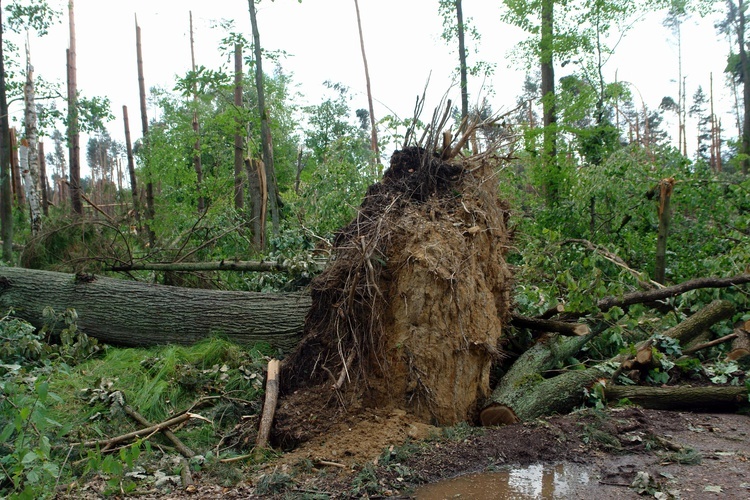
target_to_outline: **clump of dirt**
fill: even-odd
[[[499,355],[497,346],[510,312],[511,274],[504,258],[509,242],[507,206],[498,199],[495,172],[499,161],[488,155],[444,161],[435,154],[417,147],[395,152],[382,181],[370,187],[355,219],[336,234],[332,265],[311,283],[312,307],[306,319],[304,339],[282,365],[281,380],[282,394],[275,425],[277,444],[295,445],[329,429],[344,416],[370,409],[401,410],[416,421],[443,426],[473,419],[477,402],[490,393],[490,365]]]

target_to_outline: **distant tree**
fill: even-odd
[[[739,142],[739,154],[742,173],[746,176],[750,170],[750,60],[747,52],[746,39],[746,15],[747,5],[744,0],[726,0],[726,16],[724,20],[717,24],[717,28],[732,39],[738,51],[736,56],[730,51],[729,63],[726,70],[735,74],[738,81],[742,83],[744,109],[741,136]]]
[[[368,115],[370,120],[371,144],[371,148],[373,152],[373,161],[376,165],[380,165],[380,155],[377,134],[377,130],[373,102],[369,70],[366,55],[360,12],[358,0],[354,0],[357,17],[358,29],[362,56],[364,67],[369,110]],[[378,175],[380,172],[380,167],[378,167]]]
[[[696,155],[696,159],[709,160],[709,151],[711,136],[711,115],[707,113],[708,99],[701,86],[699,86],[693,96],[693,104],[689,107],[688,115],[697,121],[698,129]]]

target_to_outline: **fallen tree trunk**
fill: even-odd
[[[110,268],[111,271],[122,272],[142,270],[157,271],[237,271],[264,272],[279,272],[288,271],[293,267],[286,264],[272,261],[245,261],[224,260],[213,262],[183,262],[161,263],[136,263],[115,265]],[[325,266],[325,262],[314,262],[310,264],[310,271],[314,272],[318,272]]]
[[[567,413],[574,407],[583,401],[583,389],[602,377],[606,377],[605,372],[596,367],[583,370],[573,370],[552,378],[544,378],[544,373],[556,367],[569,358],[576,355],[585,344],[600,332],[595,332],[586,336],[569,338],[553,337],[544,342],[539,342],[521,355],[502,378],[489,399],[483,406],[483,410],[507,406],[522,422],[545,414],[558,413]]]
[[[310,306],[310,297],[305,294],[267,294],[182,288],[85,275],[76,275],[3,266],[0,270],[0,305],[3,309],[14,308],[16,316],[25,319],[39,329],[44,325],[43,311],[46,306],[60,312],[73,307],[78,315],[78,326],[81,331],[106,343],[140,347],[170,343],[189,345],[213,335],[219,335],[241,344],[265,342],[276,348],[286,352],[298,345],[305,316]]]
[[[748,392],[746,387],[742,386],[667,387],[631,386],[608,386],[605,391],[606,398],[611,401],[618,401],[626,398],[632,402],[646,408],[676,410],[681,409],[710,411],[711,410],[736,409],[739,405],[748,401]]]

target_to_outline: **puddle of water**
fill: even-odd
[[[511,467],[501,471],[472,474],[423,486],[414,491],[414,495],[419,500],[440,500],[453,498],[468,499],[492,499],[515,500],[537,499],[548,500],[568,498],[581,487],[587,486],[590,480],[588,472],[580,468],[568,464],[548,465],[540,465],[521,467]]]

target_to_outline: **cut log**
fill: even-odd
[[[170,343],[188,345],[214,335],[219,335],[241,344],[264,342],[285,352],[295,347],[299,341],[305,316],[310,306],[310,297],[306,294],[272,294],[192,289],[159,285],[94,276],[76,275],[3,266],[0,270],[0,306],[5,310],[13,307],[16,316],[26,320],[38,328],[43,327],[43,309],[48,306],[60,312],[73,307],[77,313],[79,330],[106,343],[140,347]]]
[[[611,401],[618,401],[626,398],[632,402],[646,408],[676,410],[680,409],[712,411],[736,409],[739,405],[748,401],[747,387],[741,386],[670,387],[628,386],[610,386],[605,389],[606,398]]]

